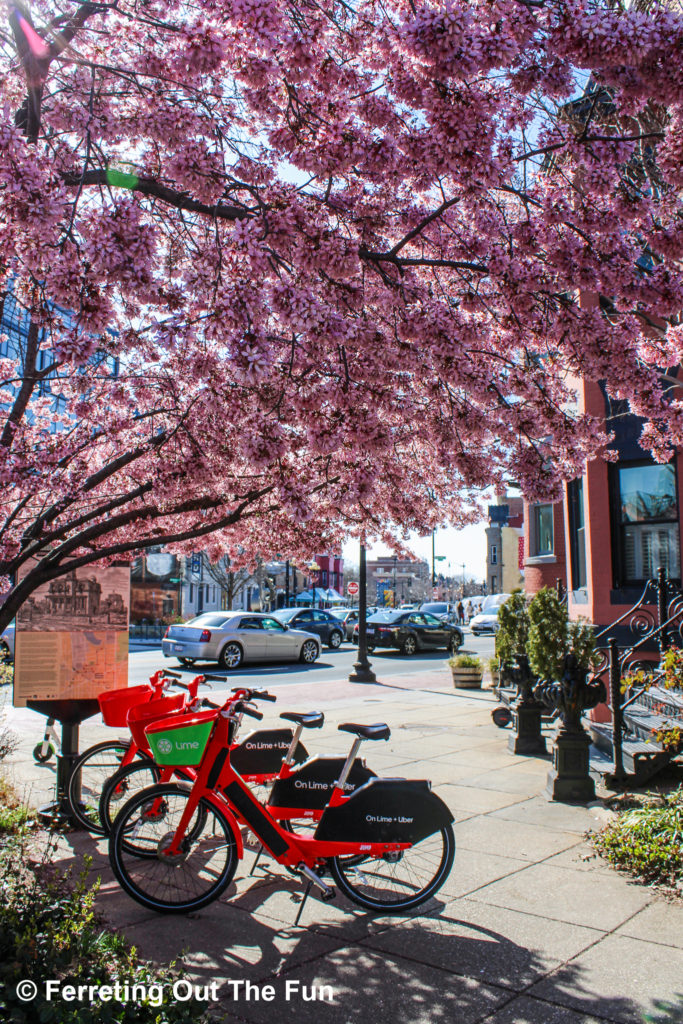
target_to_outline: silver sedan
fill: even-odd
[[[321,648],[319,636],[300,630],[288,628],[272,616],[257,612],[206,612],[182,625],[171,625],[162,640],[162,651],[165,657],[176,657],[182,664],[191,665],[196,661],[217,661],[222,669],[236,669],[244,662],[297,660],[310,665],[320,656]]]

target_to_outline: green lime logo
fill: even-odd
[[[159,752],[166,754],[171,753],[173,748],[172,743],[168,739],[162,738],[158,740],[157,745]]]

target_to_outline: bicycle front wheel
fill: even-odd
[[[76,761],[67,788],[67,797],[72,818],[84,828],[96,835],[105,835],[99,816],[99,800],[105,782],[120,769],[124,758],[130,749],[130,742],[120,740],[100,742],[84,751]],[[141,752],[137,752],[136,757],[150,760]]]
[[[118,770],[104,783],[99,801],[99,818],[104,834],[109,835],[116,817],[126,802],[139,792],[160,782],[160,769],[152,760],[140,761],[136,760]]]
[[[142,905],[159,912],[184,913],[199,909],[216,899],[230,883],[237,867],[238,847],[232,826],[220,809],[206,799],[200,801],[187,829],[178,853],[170,856],[165,852],[171,844],[192,791],[176,783],[161,783],[137,794],[126,803],[116,817],[109,842],[109,855],[112,868],[124,891]]]
[[[452,827],[448,825],[410,848],[377,858],[335,857],[328,861],[335,882],[347,897],[364,908],[389,914],[403,912],[420,905],[432,897],[444,883],[452,867],[455,851],[455,842]]]

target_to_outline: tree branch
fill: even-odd
[[[114,168],[86,170],[83,174],[73,173],[64,173],[61,178],[68,187],[82,187],[94,185],[105,185],[109,187],[122,187],[157,199],[180,210],[205,214],[211,217],[231,221],[248,219],[256,216],[256,211],[241,207],[220,203],[211,206],[193,198],[187,193],[164,185],[155,179],[113,169]]]

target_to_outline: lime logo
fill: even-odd
[[[162,738],[158,740],[157,745],[159,751],[164,754],[167,754],[171,752],[173,748],[172,743],[167,739]]]

